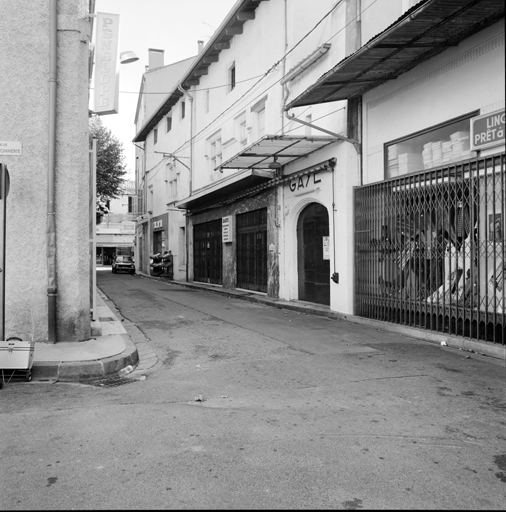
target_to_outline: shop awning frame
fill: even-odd
[[[237,194],[244,190],[264,183],[271,180],[275,177],[275,171],[269,170],[249,169],[245,169],[223,179],[210,185],[194,191],[192,195],[187,198],[180,201],[174,205],[178,208],[192,211],[213,203],[220,203],[226,201],[229,197]]]
[[[273,169],[268,165],[274,163],[275,156],[279,168],[300,158],[305,157],[314,152],[330,144],[337,142],[339,138],[328,136],[305,136],[283,135],[265,135],[257,141],[242,150],[225,162],[216,167],[215,170],[228,169]]]
[[[452,46],[456,46],[463,40],[504,18],[504,0],[423,0],[409,10],[387,29],[373,38],[353,54],[344,59],[296,98],[285,106],[285,110],[297,107],[343,100],[358,97],[378,86],[401,75]]]

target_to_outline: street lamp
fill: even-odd
[[[140,59],[139,58],[133,51],[125,51],[120,53],[120,63],[123,64],[128,64],[136,61]]]

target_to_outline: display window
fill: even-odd
[[[437,125],[385,144],[385,177],[389,179],[438,167],[476,157],[477,153],[470,150],[470,119],[480,114],[478,110],[442,124]]]

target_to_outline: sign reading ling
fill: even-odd
[[[94,85],[95,93],[95,101],[94,112],[99,115],[112,114],[118,113],[119,75],[118,43],[119,35],[119,15],[115,14],[97,13],[97,28],[95,58],[95,81]]]
[[[478,150],[494,146],[505,144],[505,136],[504,132],[505,126],[505,111],[503,108],[502,110],[489,113],[471,119],[471,150]]]

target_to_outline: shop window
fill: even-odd
[[[470,119],[478,115],[479,111],[474,112],[450,121],[390,142],[385,144],[385,160],[386,178],[393,178],[404,175],[442,166],[475,157],[477,153],[470,150]]]

